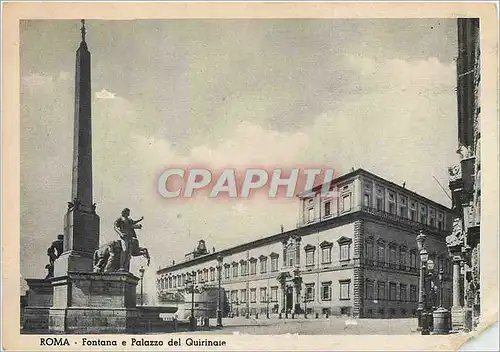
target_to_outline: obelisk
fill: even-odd
[[[91,56],[85,38],[86,34],[85,21],[82,19],[81,36],[81,41],[76,53],[75,84],[74,129],[72,184],[72,201],[68,203],[68,208],[64,218],[64,251],[60,258],[55,262],[54,277],[63,276],[72,271],[91,272],[93,267],[92,262],[93,253],[99,247],[99,218],[95,211],[93,202],[92,163],[92,130],[91,107],[92,98],[91,87]]]

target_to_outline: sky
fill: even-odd
[[[134,219],[144,215],[143,228],[138,234],[142,246],[149,247],[153,262],[146,272],[146,290],[154,290],[154,272],[159,267],[180,260],[204,238],[208,248],[222,249],[278,233],[282,224],[286,230],[295,228],[298,217],[298,200],[268,199],[262,196],[238,200],[197,198],[181,201],[162,198],[156,190],[157,177],[171,165],[205,165],[212,168],[265,166],[284,168],[311,165],[333,168],[337,176],[356,168],[363,168],[438,202],[450,207],[450,201],[433,177],[446,188],[448,181],[447,167],[457,163],[456,75],[454,59],[457,55],[456,21],[452,19],[310,19],[251,19],[245,20],[173,20],[87,21],[87,43],[92,56],[94,198],[101,221],[101,243],[114,239],[113,222],[124,207],[131,208]],[[56,20],[29,20],[20,24],[21,102],[21,258],[29,258],[21,262],[21,286],[25,290],[24,278],[45,277],[46,249],[63,229],[63,217],[71,196],[71,182],[75,54],[80,42],[80,21]],[[135,257],[131,271],[146,263]]]

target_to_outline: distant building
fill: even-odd
[[[194,277],[196,283],[215,288],[218,284],[217,257],[222,255],[223,261],[221,272],[225,301],[230,314],[238,315],[292,312],[343,315],[358,317],[402,317],[415,315],[418,302],[419,260],[415,238],[419,230],[424,230],[427,236],[427,249],[430,257],[436,264],[436,270],[444,270],[443,296],[439,298],[440,287],[434,285],[432,299],[436,307],[442,297],[443,306],[451,307],[451,264],[446,245],[445,238],[451,227],[453,217],[450,209],[362,169],[358,169],[331,181],[329,196],[320,196],[321,188],[317,187],[300,195],[300,214],[297,228],[224,250],[195,257],[175,265],[157,270],[157,286],[159,295],[177,292],[184,294],[188,276]]]

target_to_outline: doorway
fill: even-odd
[[[287,287],[286,294],[286,311],[290,311],[291,312],[293,308],[293,287]]]

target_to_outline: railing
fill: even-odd
[[[350,211],[344,212],[339,212],[333,213],[327,216],[323,215],[320,217],[316,217],[312,219],[296,223],[297,228],[324,221],[344,215],[352,213],[358,211],[362,211],[381,218],[385,219],[418,229],[425,229],[434,232],[444,232],[445,230],[436,226],[433,226],[416,221],[410,219],[406,217],[391,213],[371,207],[365,206],[359,206],[357,207],[353,207]]]
[[[383,261],[379,261],[371,259],[365,258],[364,261],[365,264],[370,266],[379,267],[390,268],[396,270],[414,272],[418,272],[418,268],[398,263],[392,263]]]

